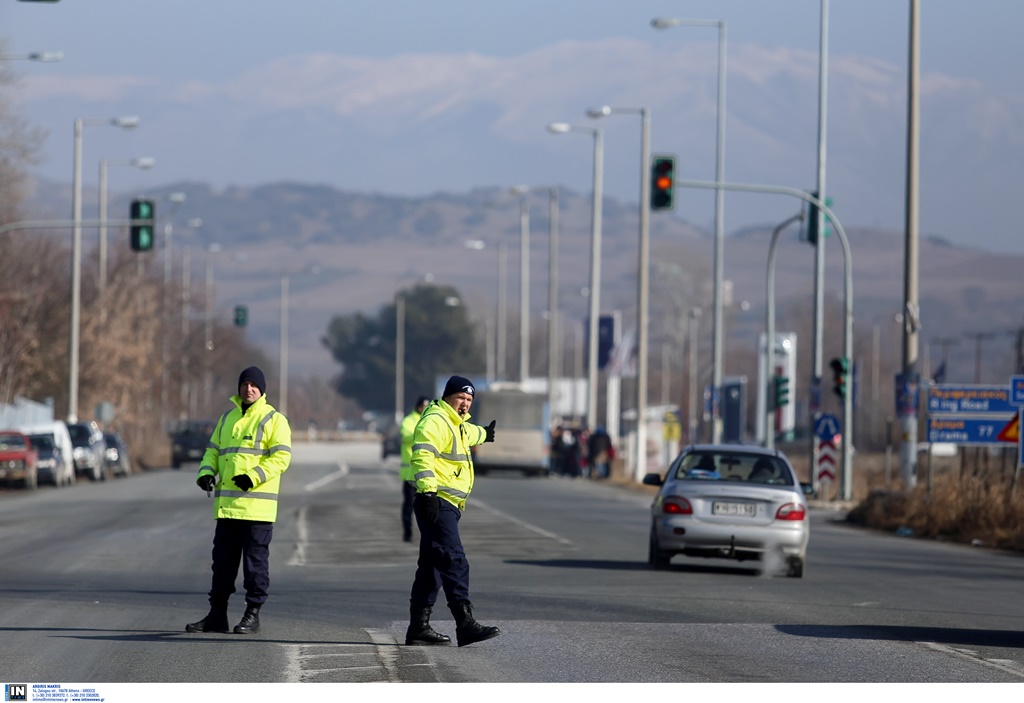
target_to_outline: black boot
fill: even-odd
[[[468,601],[461,601],[448,605],[455,619],[457,627],[456,631],[457,641],[459,647],[496,637],[501,634],[499,628],[492,626],[484,626],[475,621],[472,614],[472,604]]]
[[[428,646],[433,645],[449,645],[452,639],[446,635],[437,632],[430,626],[429,619],[432,611],[431,607],[423,607],[412,605],[410,609],[410,624],[407,630],[405,644],[409,646],[416,645]]]
[[[255,604],[247,603],[245,612],[239,624],[235,626],[233,630],[235,634],[257,634],[259,631],[259,618],[260,604]]]
[[[185,626],[185,632],[229,632],[227,612],[227,605],[211,605],[209,613],[202,619],[196,622],[190,623]]]

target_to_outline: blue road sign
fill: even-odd
[[[928,387],[928,414],[949,414],[964,415],[987,414],[1006,414],[1015,412],[1018,404],[1011,402],[1009,386],[974,385],[960,384],[945,384]]]
[[[1010,380],[1010,403],[1014,405],[1024,406],[1024,376],[1012,376]]]
[[[815,420],[814,427],[814,432],[816,437],[821,440],[831,440],[841,432],[841,426],[838,418],[830,414],[822,414]]]
[[[990,417],[962,416],[929,417],[927,434],[929,443],[953,443],[961,445],[984,445],[999,444],[998,435],[1013,418],[1013,413]]]

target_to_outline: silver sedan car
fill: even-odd
[[[694,445],[688,447],[672,462],[665,475],[647,474],[642,483],[661,487],[651,506],[652,518],[648,559],[652,568],[665,569],[674,555],[709,557],[740,560],[757,559],[763,561],[765,572],[784,572],[787,576],[800,578],[804,574],[809,532],[808,505],[805,494],[810,492],[810,486],[799,482],[789,461],[782,452],[749,445]]]

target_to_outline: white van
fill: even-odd
[[[74,467],[72,442],[66,424],[62,421],[53,421],[19,426],[17,430],[29,436],[34,448],[39,451],[38,473],[40,482],[49,482],[58,487],[74,484],[76,475]],[[46,445],[51,444],[59,450],[59,455],[48,451],[45,454],[52,454],[52,459],[44,458],[44,452],[45,446],[40,447],[36,444]],[[33,442],[33,437],[41,437],[43,441]]]

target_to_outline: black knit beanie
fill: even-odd
[[[444,398],[457,393],[463,392],[467,393],[471,396],[475,396],[475,388],[472,382],[467,378],[455,375],[450,377],[446,384],[442,397]]]
[[[260,391],[262,396],[266,394],[266,381],[263,373],[257,366],[250,366],[242,371],[237,384],[239,389],[244,381],[249,381],[256,385]]]

